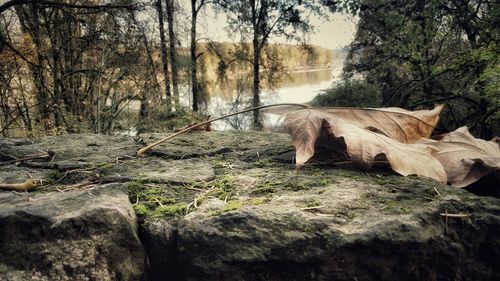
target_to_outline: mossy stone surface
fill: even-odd
[[[48,147],[57,154],[53,163],[45,169],[23,166],[8,166],[8,172],[0,171],[0,180],[6,181],[13,172],[12,181],[26,179],[26,172],[53,182],[28,194],[54,193],[89,179],[100,179],[95,188],[107,183],[118,183],[127,189],[130,207],[137,213],[141,239],[148,255],[150,280],[162,280],[163,276],[172,276],[173,280],[474,280],[500,280],[500,200],[492,197],[483,197],[424,178],[399,176],[383,166],[378,166],[369,171],[360,170],[348,164],[336,165],[330,161],[309,163],[298,172],[293,162],[294,150],[287,134],[264,132],[225,131],[186,134],[158,146],[141,158],[134,157],[141,144],[135,143],[132,137],[120,136],[73,135],[43,138],[35,141],[1,140],[0,152],[19,157]],[[161,139],[165,135],[147,134],[142,137],[148,144]]]

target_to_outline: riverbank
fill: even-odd
[[[312,68],[294,69],[289,72],[291,73],[295,73],[312,72],[322,71],[331,70],[332,68],[332,66],[327,66],[329,67],[322,67]]]

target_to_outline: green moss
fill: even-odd
[[[366,179],[366,175],[365,177],[360,171],[346,170],[338,170],[336,174],[336,175],[341,177],[348,178],[356,180],[362,180]]]
[[[135,197],[141,193],[145,187],[141,183],[137,182],[133,181],[135,182],[129,182],[127,185],[127,186],[129,193],[129,197]]]
[[[254,198],[252,199],[251,199],[249,203],[252,205],[260,205],[265,203],[269,201],[268,199],[262,198]]]
[[[323,179],[319,181],[318,184],[320,186],[327,186],[332,182],[328,179]]]
[[[184,214],[187,205],[186,203],[178,202],[180,200],[166,195],[165,187],[146,185],[136,181],[128,183],[129,195],[130,201],[134,203],[134,208],[138,216],[153,216],[157,217],[164,216],[175,216]]]
[[[215,197],[221,200],[225,200],[231,196],[232,195],[230,191],[225,191],[221,188],[215,188],[213,189],[205,194],[205,195],[199,198],[198,201],[200,203],[204,201],[206,197]]]
[[[147,216],[149,213],[148,207],[146,205],[142,204],[136,204],[133,206],[135,211],[136,215],[141,216]]]
[[[284,189],[286,190],[295,191],[305,190],[309,189],[310,185],[311,184],[307,184],[303,181],[299,181],[292,181],[288,182],[284,185]]]
[[[311,200],[307,200],[306,203],[306,207],[312,207],[321,206],[321,203],[313,199],[309,199]]]
[[[155,217],[173,216],[177,216],[184,215],[186,211],[187,207],[187,203],[178,203],[176,204],[160,206],[154,210],[152,216]]]
[[[261,168],[271,165],[272,165],[276,164],[274,163],[269,159],[263,158],[261,158],[255,162],[254,163],[253,165],[256,167]]]
[[[391,183],[389,182],[391,181],[386,178],[381,178],[375,177],[374,176],[373,181],[376,183],[380,185],[385,185]]]
[[[256,188],[251,192],[254,194],[267,194],[274,193],[282,184],[282,182],[278,181],[267,180],[257,183]]]
[[[96,165],[96,167],[102,170],[106,169],[110,169],[110,168],[114,167],[114,164],[110,162],[101,162]]]
[[[398,185],[404,185],[404,184],[407,179],[401,176],[398,176],[386,174],[381,174],[383,175],[378,175],[370,177],[369,176],[369,180],[374,182],[378,184],[383,186],[391,184]]]
[[[276,191],[274,187],[270,185],[258,185],[252,192],[252,194],[270,194],[275,192]]]
[[[217,216],[221,214],[223,212],[220,210],[212,210],[208,212],[207,215],[209,217]]]
[[[164,193],[162,188],[154,186],[147,186],[146,188],[142,190],[141,195],[142,199],[146,200],[147,201],[154,201],[159,200],[159,198],[163,196],[163,192]]]
[[[226,191],[230,190],[234,188],[234,184],[235,180],[234,176],[230,175],[222,175],[218,177],[217,177],[214,182],[213,185],[214,188],[222,189],[222,190]]]
[[[339,210],[336,212],[332,214],[336,216],[336,217],[340,217],[345,219],[346,221],[350,221],[355,218],[355,214],[353,211],[352,213],[350,209],[342,209],[344,210]]]
[[[223,210],[223,212],[226,212],[240,209],[242,206],[242,202],[238,200],[233,200],[235,201],[228,201]]]
[[[411,213],[411,209],[407,207],[400,207],[400,211],[403,213],[407,213],[405,214],[410,213]]]
[[[220,169],[224,167],[224,162],[223,162],[215,159],[211,161],[212,165],[213,168],[216,169]]]
[[[283,174],[282,172],[278,172],[274,173],[269,172],[258,178],[264,178],[263,180],[259,180],[256,184],[254,189],[252,190],[252,194],[267,194],[274,193],[280,191],[295,191],[308,190],[315,187],[322,187],[330,185],[334,181],[329,178],[325,178],[321,179],[317,176],[305,175],[292,175],[291,173]]]
[[[148,202],[155,202],[159,204],[172,204],[177,202],[178,201],[174,198],[159,196],[157,197],[151,197],[151,200]]]
[[[311,168],[305,171],[305,173],[310,174],[314,176],[325,176],[326,174],[325,170],[323,169],[318,168],[314,167],[312,168]]]
[[[160,200],[161,203],[172,203],[172,200],[176,200],[169,198],[164,198],[164,188],[157,186],[147,186],[141,183],[137,182],[131,182],[128,184],[129,196],[131,201],[137,199],[138,196],[141,201],[155,201]]]
[[[51,184],[59,180],[64,177],[64,173],[59,172],[61,171],[56,170],[52,170],[44,176],[42,181],[47,184]]]
[[[207,196],[211,196],[216,197],[222,200],[227,200],[227,198],[230,198],[236,186],[234,176],[225,174],[225,175],[218,176],[213,182],[210,187],[212,190],[205,195]],[[205,198],[199,198],[203,200]]]

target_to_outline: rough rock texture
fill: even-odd
[[[500,233],[499,206],[483,206],[487,201],[447,195],[433,202],[388,196],[388,192],[369,185],[361,186],[338,184],[334,193],[325,191],[324,196],[338,196],[326,198],[301,193],[296,196],[285,196],[272,202],[272,206],[263,205],[244,208],[213,217],[192,213],[180,222],[178,229],[179,252],[188,280],[466,280],[500,280],[500,247],[498,238]],[[317,199],[324,208],[313,214],[299,208],[302,199]],[[448,224],[439,213],[445,211],[471,214],[466,218],[448,218]],[[401,201],[401,207],[389,210],[380,201],[390,197]],[[421,196],[425,195],[417,192],[411,194]],[[372,205],[372,200],[379,201]]]
[[[16,276],[25,280],[68,278],[93,279],[94,270],[109,277],[95,280],[126,279],[114,274],[113,261],[122,254],[138,264],[129,271],[140,270],[142,251],[135,235],[133,217],[123,224],[114,225],[99,213],[86,212],[91,207],[111,211],[115,205],[109,198],[116,196],[127,202],[123,189],[107,187],[106,183],[128,187],[129,198],[139,218],[139,236],[147,254],[148,271],[144,274],[150,280],[500,280],[500,200],[493,197],[482,197],[423,178],[398,176],[382,165],[366,173],[350,166],[330,163],[310,163],[298,174],[293,164],[293,150],[287,135],[261,132],[214,132],[184,135],[156,148],[144,158],[132,157],[140,146],[131,137],[83,135],[42,138],[35,142],[0,139],[0,153],[18,157],[50,148],[57,155],[52,163],[34,162],[0,167],[0,182],[22,182],[28,178],[27,173],[50,184],[23,195],[0,191],[0,214],[8,213],[10,218],[29,209],[28,215],[9,221],[10,225],[25,226],[31,234],[20,245],[13,234],[4,230],[4,216],[0,215],[0,247],[9,244],[27,247],[8,254],[2,248],[0,252],[0,280]],[[63,212],[58,202],[89,196],[101,198],[103,193],[108,199],[80,205],[74,204],[63,213],[85,215],[84,223],[61,224],[73,226],[62,229],[52,223],[65,217],[43,215]],[[105,240],[87,237],[106,237],[90,233],[118,233],[114,250],[108,253],[107,246],[80,248],[82,252],[67,254],[77,244]],[[46,210],[25,206],[29,197],[55,201],[44,205]],[[47,237],[60,237],[60,248],[43,246],[54,242]],[[151,134],[143,137],[146,142],[154,142],[163,136]],[[87,238],[81,240],[77,238],[82,225]],[[91,179],[94,185],[71,188]],[[131,209],[128,201],[120,210]],[[84,220],[75,215],[71,222]],[[67,255],[85,258],[66,259]]]
[[[137,235],[137,226],[134,213],[125,190],[119,184],[110,184],[83,191],[76,191],[40,194],[1,192],[0,198],[0,280],[140,280],[143,274],[145,254]]]
[[[149,263],[149,273],[148,280],[185,280],[184,272],[180,263],[179,258],[177,244],[177,228],[166,221],[162,219],[150,219],[143,224],[142,227],[141,237],[144,242],[144,246],[148,249]]]

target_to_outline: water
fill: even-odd
[[[261,93],[261,103],[265,105],[279,103],[305,103],[310,102],[313,98],[324,90],[329,88],[340,80],[344,57],[339,57],[333,61],[330,68],[306,70],[293,72],[283,82],[279,88],[273,90],[267,89],[263,89]],[[244,109],[248,107],[251,102],[251,77],[245,77],[247,85],[247,90],[238,97],[236,89],[220,89],[214,90],[207,105],[207,112],[213,118]],[[214,122],[211,127],[217,130],[242,129],[249,129],[251,122],[251,113],[244,115],[240,115],[223,120]],[[186,86],[181,84],[180,91],[180,102],[185,106],[190,107],[191,103],[190,89]],[[264,126],[268,128],[278,127],[281,121],[278,115],[264,114]],[[137,133],[135,127],[131,126],[130,129],[119,133],[130,135],[134,135]],[[129,110],[138,111],[139,107],[139,102],[129,104]]]
[[[333,85],[340,80],[344,58],[340,58],[331,64],[331,68],[323,69],[317,69],[290,73],[289,78],[284,81],[279,89],[271,90],[263,90],[261,96],[261,101],[263,105],[279,103],[308,103],[316,96]],[[214,117],[244,109],[249,103],[251,94],[247,93],[236,106],[234,101],[238,99],[236,93],[224,93],[220,96],[212,97],[208,105],[208,112]],[[246,117],[242,116],[233,117],[229,118],[225,121],[216,121],[211,126],[217,130],[240,129],[250,128],[251,121],[249,113]],[[271,128],[279,125],[280,121],[280,117],[270,114],[264,114],[264,126]],[[228,95],[232,98],[228,100]]]

